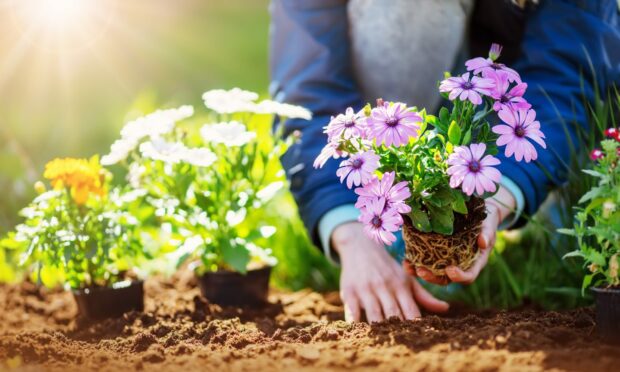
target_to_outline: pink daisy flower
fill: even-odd
[[[471,195],[475,192],[478,196],[482,196],[485,192],[495,192],[498,184],[501,178],[501,174],[497,169],[492,167],[500,164],[500,160],[490,155],[483,156],[486,150],[486,146],[483,142],[479,144],[472,144],[468,147],[466,146],[460,146],[455,148],[453,153],[449,157],[447,162],[449,166],[447,173],[450,177],[449,185],[453,188],[457,188],[460,184],[464,194]]]
[[[365,138],[366,124],[367,119],[362,110],[356,113],[350,106],[344,114],[340,114],[335,117],[332,117],[330,123],[325,128],[324,133],[328,133],[328,141],[332,141],[333,139],[342,137],[345,139],[349,139],[353,137],[358,137]]]
[[[371,181],[373,177],[373,174],[378,167],[380,157],[370,150],[362,153],[353,155],[348,159],[341,162],[340,166],[336,173],[340,178],[341,184],[347,178],[347,186],[350,190],[354,185],[357,186],[365,184]]]
[[[590,159],[594,161],[597,161],[604,157],[604,154],[602,150],[598,149],[595,149],[591,151],[590,155]]]
[[[482,74],[483,77],[488,77],[489,72],[501,71],[506,73],[510,82],[521,82],[521,79],[518,73],[514,70],[501,63],[496,62],[490,58],[476,57],[465,62],[468,71],[473,71],[474,74]]]
[[[339,144],[336,142],[329,142],[322,150],[315,160],[313,166],[315,169],[322,168],[325,164],[330,158],[339,159],[337,158],[348,156],[344,151],[338,150]]]
[[[369,134],[380,144],[384,143],[387,146],[400,146],[408,143],[411,137],[417,138],[419,127],[418,123],[422,122],[422,118],[417,113],[410,111],[404,103],[397,102],[392,104],[384,101],[383,105],[372,109],[371,116],[368,120]]]
[[[412,209],[405,202],[411,195],[408,185],[408,182],[404,181],[394,184],[395,172],[388,172],[383,174],[381,180],[375,177],[370,182],[359,188],[355,189],[355,193],[359,195],[358,200],[355,205],[358,209],[362,210],[367,206],[369,202],[380,198],[384,198],[389,208],[394,209],[400,213],[409,213]]]
[[[489,79],[473,76],[469,72],[459,76],[451,77],[446,79],[441,82],[439,88],[440,92],[449,93],[448,99],[454,100],[458,97],[462,101],[469,100],[472,104],[477,105],[482,103],[481,95],[489,95],[494,85],[493,81]]]
[[[493,110],[497,111],[510,106],[516,109],[528,109],[532,106],[523,98],[523,96],[527,88],[527,84],[521,82],[510,88],[509,75],[502,71],[491,71],[487,76],[495,82],[494,86],[489,93],[491,97],[496,100],[493,106]]]
[[[386,200],[383,198],[380,198],[370,201],[358,219],[364,224],[364,230],[367,235],[377,242],[387,245],[391,245],[396,239],[396,238],[393,232],[397,231],[403,223],[401,215],[395,210],[390,208],[386,208]]]
[[[493,132],[500,135],[497,141],[497,146],[502,146],[506,145],[505,152],[505,156],[509,157],[514,154],[516,160],[520,162],[523,158],[526,162],[537,159],[537,152],[534,146],[527,138],[537,143],[543,148],[547,148],[544,141],[545,135],[540,129],[540,123],[535,120],[536,112],[531,109],[526,110],[522,109],[503,108],[498,113],[499,117],[505,124],[496,125],[492,128]]]

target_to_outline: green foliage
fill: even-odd
[[[234,92],[215,91],[216,102],[225,102],[227,111],[231,106],[242,107],[238,112],[221,114],[214,111],[191,120],[183,120],[193,115],[192,107],[185,106],[178,109],[159,111],[127,124],[122,131],[122,137],[104,159],[110,163],[123,162],[128,170],[128,176],[134,188],[145,191],[147,201],[156,209],[156,216],[151,225],[170,231],[168,254],[177,267],[189,259],[198,272],[229,270],[245,273],[247,269],[265,265],[274,266],[276,261],[267,245],[273,242],[278,230],[259,218],[268,204],[281,190],[286,183],[279,160],[293,139],[282,140],[280,135],[270,136],[273,115],[262,113],[277,111],[280,115],[295,114],[291,110],[304,110],[291,106],[285,106],[269,101],[263,101],[258,115],[248,111],[258,111],[260,107],[236,96]],[[171,120],[172,126],[163,130],[157,129],[161,122]]]
[[[599,286],[620,286],[620,207],[620,173],[618,152],[619,142],[615,140],[604,140],[601,144],[604,155],[593,163],[593,169],[587,169],[582,172],[596,179],[596,185],[583,195],[579,201],[580,207],[576,209],[574,229],[562,229],[558,232],[577,238],[579,249],[569,253],[564,258],[581,257],[589,272],[584,278],[582,286],[583,291],[590,285]]]
[[[85,203],[78,203],[68,187],[58,187],[54,190],[46,191],[37,196],[21,213],[25,220],[22,224],[16,226],[16,230],[0,241],[0,247],[6,252],[12,252],[19,257],[19,265],[30,269],[37,281],[49,286],[64,282],[71,288],[80,288],[98,286],[109,286],[124,279],[126,273],[134,268],[139,259],[147,256],[135,233],[138,221],[128,210],[128,206],[136,201],[137,195],[123,194],[119,188],[101,195],[91,193]],[[10,280],[10,271],[3,274],[3,280]]]

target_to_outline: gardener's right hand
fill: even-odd
[[[345,307],[345,321],[359,321],[363,310],[369,322],[376,322],[395,316],[401,319],[412,319],[420,317],[420,306],[431,312],[445,312],[450,308],[448,304],[435,298],[420,285],[416,279],[409,276],[398,262],[391,257],[384,247],[368,238],[363,231],[362,223],[353,222],[339,225],[332,233],[332,245],[339,254],[342,268],[340,283],[340,294]]]

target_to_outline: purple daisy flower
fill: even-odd
[[[492,79],[495,83],[493,89],[491,89],[490,96],[496,100],[493,106],[494,111],[499,111],[503,108],[528,109],[532,107],[523,97],[527,88],[527,84],[522,82],[518,83],[510,89],[509,75],[502,71],[494,71],[488,73],[488,78]]]
[[[422,118],[417,113],[410,111],[404,103],[397,102],[395,103],[384,102],[382,105],[372,109],[371,116],[368,120],[369,134],[380,144],[384,143],[387,146],[400,146],[408,143],[411,137],[417,138],[419,127],[418,123],[422,122]]]
[[[355,193],[359,195],[358,200],[355,205],[358,209],[363,210],[369,202],[378,198],[384,198],[389,208],[394,209],[400,213],[409,213],[412,209],[405,202],[411,195],[408,185],[408,182],[404,181],[394,184],[395,172],[388,172],[383,174],[381,180],[375,177],[371,181],[360,188],[355,189]]]
[[[462,75],[448,78],[442,81],[439,88],[440,92],[445,92],[449,93],[448,99],[454,100],[458,97],[462,101],[469,100],[472,104],[477,105],[482,103],[481,95],[489,95],[495,83],[489,79],[473,76],[469,72]]]
[[[501,178],[501,173],[492,166],[500,164],[500,160],[490,155],[483,156],[486,150],[486,146],[483,142],[479,144],[472,144],[469,146],[460,146],[455,148],[453,153],[449,157],[447,162],[449,166],[447,173],[450,177],[449,185],[453,188],[457,188],[460,184],[464,194],[471,195],[475,192],[478,196],[482,196],[485,191],[494,193],[497,189],[497,183],[499,183]]]
[[[366,134],[366,123],[367,119],[362,110],[356,113],[350,106],[344,114],[340,114],[335,117],[332,117],[330,123],[325,128],[324,133],[327,133],[328,137],[328,142],[341,137],[347,139],[358,137],[365,138]]]
[[[537,152],[534,146],[528,139],[528,138],[537,143],[543,148],[547,148],[544,141],[545,135],[540,129],[540,123],[535,120],[536,112],[531,109],[526,110],[520,109],[504,108],[498,112],[498,116],[505,124],[496,125],[492,128],[493,132],[500,135],[497,141],[497,146],[502,146],[506,145],[505,152],[505,156],[509,157],[514,154],[516,160],[520,162],[523,158],[526,163],[537,159]]]
[[[474,74],[482,74],[483,77],[488,77],[490,72],[501,71],[506,73],[510,82],[521,82],[521,79],[518,73],[514,70],[501,63],[497,63],[490,58],[476,57],[465,62],[468,71],[473,71]]]
[[[372,180],[373,174],[379,166],[379,161],[380,157],[371,151],[365,151],[367,152],[352,155],[349,159],[342,161],[339,168],[336,173],[340,178],[341,184],[347,178],[347,186],[350,190],[353,186],[353,185],[358,186],[366,184]]]
[[[340,157],[344,157],[348,155],[345,152],[338,149],[340,145],[336,142],[329,142],[321,151],[315,160],[313,166],[315,169],[322,168],[325,164],[330,158],[338,159]]]
[[[393,232],[397,231],[403,223],[402,216],[395,210],[391,208],[386,208],[386,200],[383,198],[377,198],[377,199],[370,201],[359,217],[359,221],[363,223],[365,233],[374,240],[379,243],[387,245],[391,245],[396,239],[396,238]]]

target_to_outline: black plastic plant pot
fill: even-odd
[[[118,283],[111,288],[107,287],[95,287],[73,290],[74,297],[77,303],[79,312],[82,316],[91,319],[101,319],[119,317],[125,313],[131,311],[142,311],[144,307],[144,285],[143,281],[133,281],[126,283],[124,282]]]
[[[596,307],[596,326],[599,337],[603,340],[610,343],[620,344],[620,288],[595,288],[597,287],[591,289],[595,293]]]
[[[271,267],[265,267],[257,270],[250,270],[245,274],[241,274],[236,272],[226,271],[209,272],[198,277],[199,286],[204,297],[211,303],[226,306],[237,306],[242,307],[266,305],[269,288],[269,282],[271,271]]]

